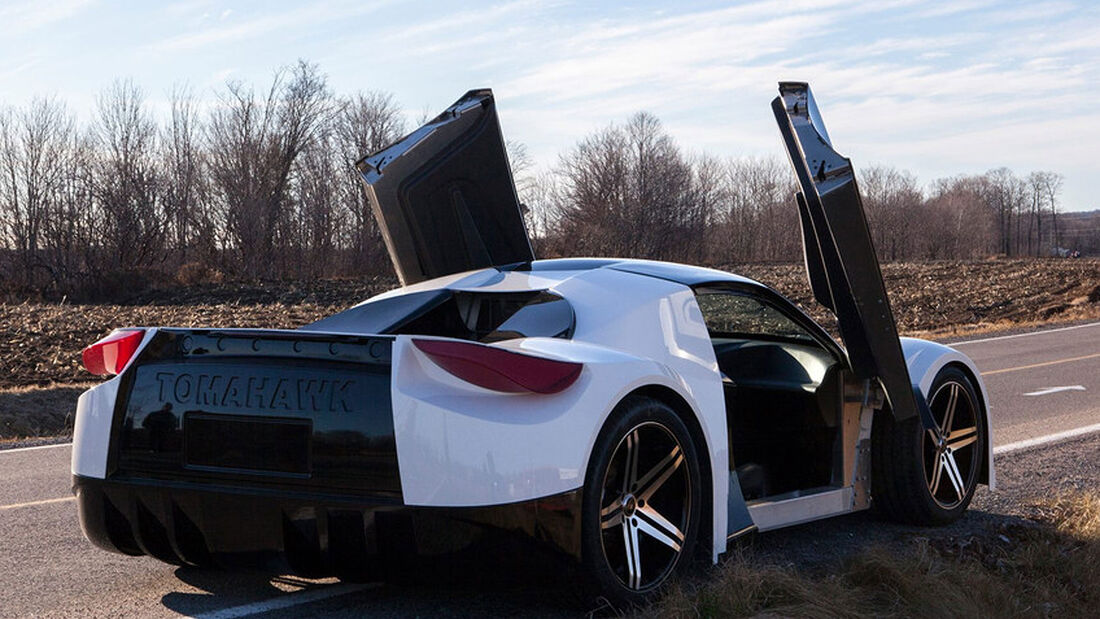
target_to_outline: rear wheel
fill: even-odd
[[[940,371],[933,383],[928,401],[936,427],[924,429],[919,418],[897,421],[887,413],[876,419],[872,434],[873,501],[877,509],[891,520],[924,525],[945,525],[960,518],[973,498],[986,452],[987,436],[984,416],[973,384],[963,371],[955,367],[947,367]]]
[[[688,564],[695,545],[701,514],[701,477],[696,448],[683,421],[664,403],[648,398],[632,396],[621,404],[597,440],[586,478],[582,519],[582,552],[588,588],[620,607],[644,603]]]

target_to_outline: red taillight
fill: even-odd
[[[484,345],[457,341],[414,339],[413,344],[441,367],[456,377],[481,387],[499,392],[516,393],[531,392],[545,394],[557,393],[571,386],[579,376],[583,365],[579,363],[542,358]]]
[[[82,353],[83,363],[86,369],[93,374],[99,375],[118,374],[133,356],[144,336],[144,331],[139,329],[116,330],[106,337],[85,348]]]

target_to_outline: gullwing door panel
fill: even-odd
[[[534,257],[520,209],[491,90],[471,90],[440,115],[396,143],[359,161],[357,165],[367,186],[367,194],[398,275],[404,285],[459,272],[531,261]]]
[[[797,197],[802,228],[807,272],[815,299],[835,313],[853,370],[861,378],[878,380],[882,385],[894,416],[899,420],[920,414],[922,397],[915,393],[904,357],[871,238],[851,162],[834,150],[808,85],[797,82],[784,82],[779,85],[780,95],[771,103],[801,190]]]

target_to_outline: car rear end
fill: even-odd
[[[299,574],[339,573],[352,569],[376,551],[374,529],[385,524],[380,512],[400,510],[402,503],[390,397],[391,336],[357,336],[288,331],[157,329],[140,333],[141,341],[115,378],[86,393],[79,403],[73,463],[75,491],[84,535],[100,547],[128,554],[148,554],[172,563],[202,564],[258,554],[282,554]]]

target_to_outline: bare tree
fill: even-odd
[[[916,257],[917,249],[914,242],[915,227],[925,219],[923,211],[924,200],[915,178],[910,173],[883,166],[869,166],[862,169],[859,181],[869,225],[879,257],[885,260],[901,260]]]
[[[0,115],[0,220],[3,227],[3,243],[14,250],[18,285],[33,286],[41,282],[35,271],[48,271],[52,284],[57,278],[42,252],[49,220],[59,214],[55,212],[62,183],[68,172],[69,154],[73,132],[73,121],[62,103],[53,99],[35,99],[28,107],[20,112],[5,109]]]
[[[983,176],[959,176],[959,177],[940,179],[932,183],[919,225],[914,227],[913,236],[919,246],[917,257],[926,259],[977,258],[996,253],[1000,246],[996,211],[985,201],[990,192],[988,179]]]
[[[314,65],[300,61],[291,69],[278,71],[266,93],[261,98],[250,88],[238,82],[229,83],[219,106],[211,114],[209,126],[211,184],[221,210],[229,246],[236,254],[241,272],[249,277],[275,275],[280,265],[277,249],[281,243],[294,241],[283,237],[291,208],[289,185],[295,162],[329,120],[333,111],[333,101],[324,77]]]
[[[62,293],[86,291],[99,286],[102,241],[99,234],[102,215],[96,207],[97,181],[99,166],[94,139],[86,133],[72,135],[68,144],[65,173],[61,175],[55,207],[44,228],[48,250],[47,259],[56,280]]]
[[[228,82],[208,113],[186,87],[173,90],[163,119],[151,115],[141,89],[129,81],[116,82],[101,93],[90,122],[78,125],[60,101],[40,98],[21,109],[0,109],[0,287],[44,294],[110,290],[144,272],[168,274],[195,260],[246,277],[319,277],[389,272],[384,244],[354,162],[398,140],[406,129],[406,114],[390,94],[367,91],[336,99],[317,66],[302,61],[276,72],[271,82],[256,89],[241,82]],[[771,157],[722,160],[700,153],[687,156],[654,115],[642,112],[583,138],[549,170],[540,170],[521,142],[507,142],[508,159],[536,256],[621,255],[704,263],[798,260],[801,246],[794,183],[787,163]],[[1040,170],[1021,178],[1007,168],[937,180],[923,191],[909,172],[881,166],[861,167],[860,183],[876,248],[884,260],[979,258],[992,254],[1041,256],[1053,250],[1097,247],[1096,219],[1061,212],[1062,175]]]
[[[800,245],[797,209],[794,202],[795,187],[787,164],[774,157],[752,158],[732,159],[727,166],[724,182],[725,208],[719,209],[722,219],[718,225],[726,248],[718,262],[774,261],[795,259]]]
[[[1001,243],[1000,252],[1008,256],[1019,254],[1019,214],[1026,210],[1027,198],[1027,185],[1006,168],[997,168],[986,173],[987,181],[985,199],[997,213],[1000,232],[999,236]],[[1014,228],[1014,217],[1017,223]]]
[[[1052,224],[1052,245],[1056,248],[1061,248],[1061,240],[1059,235],[1058,220],[1058,215],[1060,207],[1060,195],[1064,180],[1064,177],[1060,174],[1052,172],[1041,172],[1039,178],[1042,198],[1040,202],[1050,209]]]
[[[644,112],[634,115],[624,127],[613,126],[586,138],[559,160],[558,171],[563,183],[556,220],[558,227],[556,234],[569,240],[572,252],[675,259],[695,252],[701,240],[688,234],[701,218],[692,201],[695,179],[692,168],[670,136],[665,133],[656,117]]]
[[[201,124],[197,102],[189,88],[177,87],[171,92],[169,118],[161,136],[162,201],[167,218],[168,234],[172,247],[178,254],[178,260],[185,261],[192,252],[208,260],[213,258],[217,245],[216,231],[208,209],[207,192],[207,174]]]
[[[102,267],[124,270],[163,261],[167,223],[160,197],[159,163],[157,159],[157,126],[144,108],[144,93],[131,81],[117,81],[100,95],[97,101],[97,116],[92,128],[97,153],[96,198],[102,213],[101,227],[103,248]]]
[[[360,92],[342,100],[339,113],[335,121],[335,145],[341,159],[340,170],[331,180],[344,189],[342,200],[350,218],[347,243],[351,251],[352,261],[351,272],[379,272],[388,268],[388,261],[381,235],[367,199],[366,190],[355,164],[360,158],[384,148],[401,138],[405,130],[404,113],[391,94],[379,92]]]

